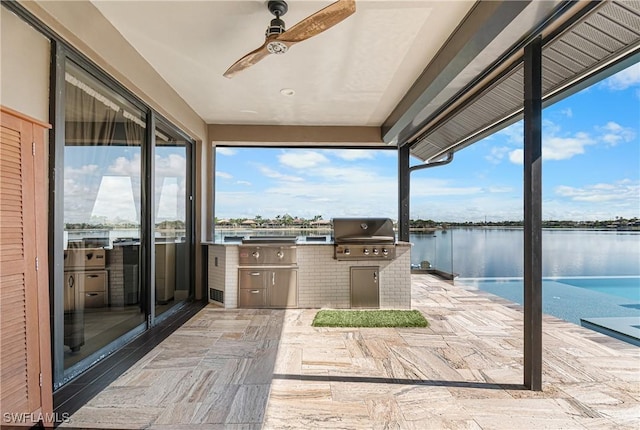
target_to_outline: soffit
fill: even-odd
[[[547,106],[587,86],[604,77],[640,60],[640,1],[613,1],[600,3],[569,28],[558,35],[545,40],[542,53],[543,101]],[[522,118],[523,104],[523,66],[520,52],[510,68],[502,73],[501,77],[478,91],[475,97],[442,120],[431,123],[421,131],[411,149],[411,154],[424,161],[437,160],[452,150],[457,151],[502,128]]]

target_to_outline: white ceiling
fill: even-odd
[[[355,14],[321,34],[294,46],[284,55],[272,55],[230,79],[223,77],[225,70],[237,60],[263,43],[265,29],[273,17],[267,9],[267,1],[93,1],[94,5],[133,46],[208,124],[222,124],[381,126],[471,8],[475,1],[397,1],[357,0]],[[291,0],[287,14],[282,17],[288,28],[327,5],[333,1]],[[281,95],[281,89],[295,89],[295,96]]]

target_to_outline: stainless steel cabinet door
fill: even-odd
[[[270,307],[281,308],[297,308],[297,270],[293,269],[273,269],[267,277],[270,299]]]
[[[379,308],[379,267],[351,267],[351,308]]]
[[[258,288],[254,289],[239,289],[239,308],[261,308],[266,306],[267,300],[266,289],[262,288]]]
[[[97,308],[104,307],[107,303],[106,297],[107,275],[107,271],[95,271],[93,272],[84,272],[78,275],[78,277],[82,276],[81,291],[80,289],[83,299],[85,308]]]
[[[265,278],[267,274],[267,270],[257,269],[239,269],[239,289],[248,289],[265,288]]]
[[[265,282],[267,274],[267,271],[259,269],[239,269],[239,275],[238,306],[242,308],[254,308],[267,306],[267,291]]]

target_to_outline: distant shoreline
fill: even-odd
[[[306,227],[298,226],[282,227],[260,226],[220,226],[216,225],[215,229],[219,231],[238,231],[242,230],[251,231],[261,231],[265,230],[276,231],[287,231],[291,230],[296,231],[322,231],[331,232],[332,228],[328,226],[316,227]],[[434,227],[410,227],[410,232],[422,232],[427,233],[439,231],[445,231],[449,229],[481,228],[492,229],[523,229],[523,225],[500,225],[496,224],[488,225],[481,225],[472,224],[468,225],[453,225]],[[594,226],[543,226],[543,229],[554,230],[582,230],[605,231],[640,231],[640,226],[618,227]]]

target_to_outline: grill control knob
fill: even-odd
[[[375,255],[379,255],[379,250],[377,248],[373,248],[373,254]]]
[[[349,248],[345,248],[344,250],[344,254],[346,255],[350,255],[351,253],[350,249]]]
[[[276,254],[279,259],[281,259],[285,256],[284,255],[283,251],[278,251],[277,254]]]
[[[257,257],[258,259],[260,255],[259,251],[254,251],[253,253],[252,251],[252,256],[257,259]]]
[[[382,254],[385,256],[389,255],[387,254],[389,253],[387,248],[382,248]]]
[[[364,248],[363,250],[363,254],[365,255],[369,255],[370,253],[369,249],[368,248]]]

